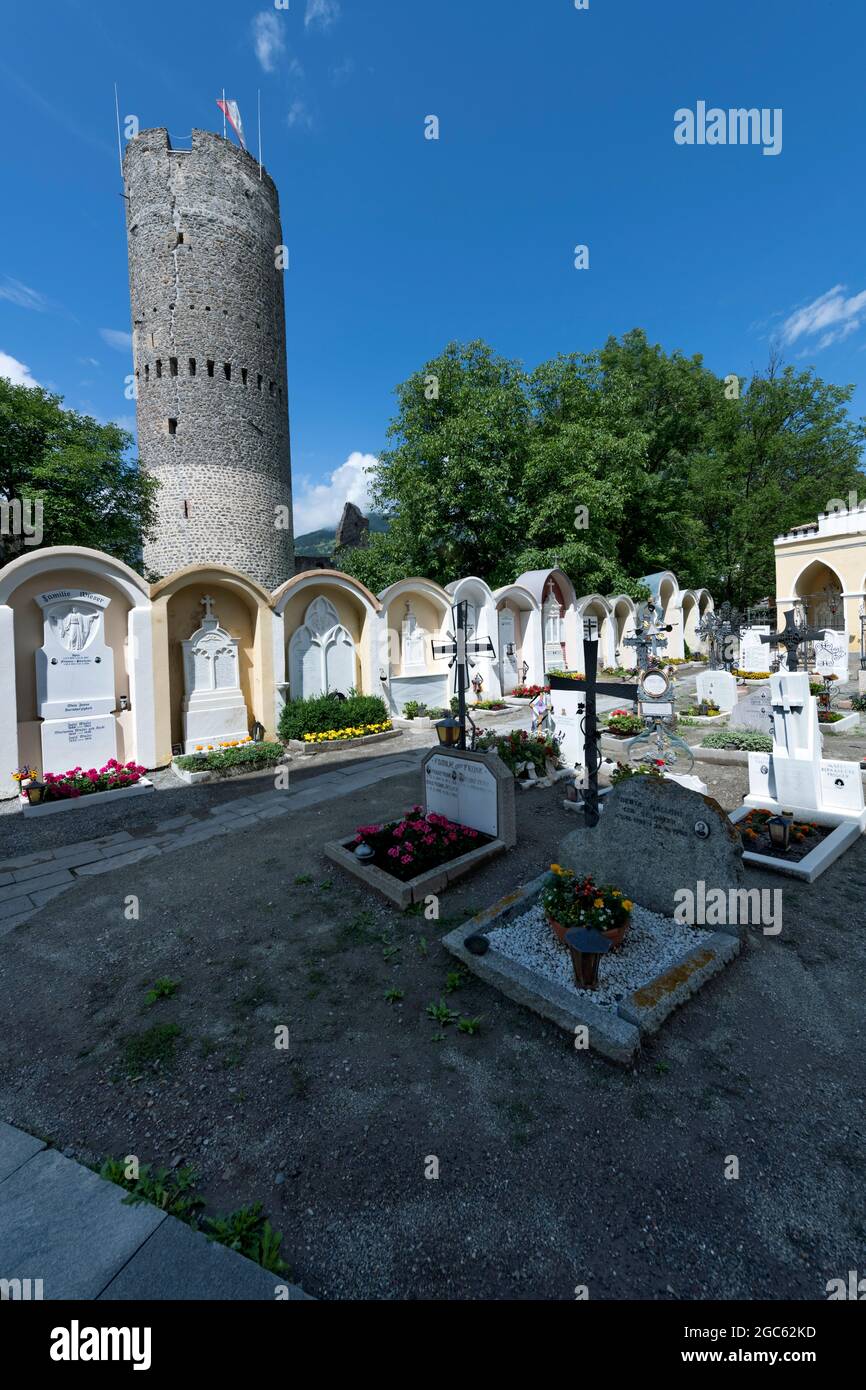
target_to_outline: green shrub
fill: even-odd
[[[383,699],[379,696],[353,694],[344,700],[339,700],[332,694],[312,698],[288,701],[280,716],[278,733],[285,742],[291,739],[302,740],[304,733],[321,733],[345,728],[385,722],[389,718]]]
[[[702,741],[704,747],[757,752],[772,752],[773,741],[770,735],[747,729],[728,729],[714,732],[705,736]]]
[[[238,765],[243,765],[252,770],[259,767],[273,766],[285,755],[285,749],[281,743],[269,742],[244,744],[215,750],[204,755],[189,755],[179,756],[174,759],[175,764],[184,771],[212,771],[221,772]]]
[[[866,694],[858,694],[853,697],[851,702],[852,710],[860,712],[866,712]]]

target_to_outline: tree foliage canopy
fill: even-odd
[[[823,383],[811,370],[799,372],[771,360],[766,372],[738,382],[736,390],[705,367],[700,355],[668,354],[638,329],[592,353],[560,355],[528,373],[481,342],[451,345],[397,388],[397,413],[388,430],[389,445],[372,474],[372,505],[390,519],[389,530],[336,561],[375,591],[408,574],[423,574],[441,583],[475,572],[495,587],[530,569],[560,564],[580,592],[642,592],[640,576],[670,568],[685,586],[704,586],[742,607],[774,590],[773,538],[864,484],[859,461],[866,425],[846,413],[854,388]],[[586,526],[575,509],[587,508]]]
[[[126,458],[133,436],[114,423],[102,424],[90,417],[62,407],[62,398],[41,389],[14,385],[0,376],[0,502],[42,502],[42,546],[75,545],[100,549],[137,568],[140,564],[141,540],[153,524],[156,483]],[[0,532],[0,565],[35,546],[25,544],[25,536],[12,533],[9,523]]]

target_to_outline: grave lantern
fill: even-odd
[[[601,956],[607,953],[612,948],[612,942],[605,934],[597,930],[581,928],[570,928],[565,934],[564,939],[570,951],[576,986],[577,988],[596,989]]]
[[[459,745],[462,731],[462,726],[458,718],[450,716],[434,724],[440,744],[447,747],[454,747]]]
[[[784,814],[770,817],[768,824],[768,830],[773,847],[784,851],[788,849],[789,845],[791,829],[791,822]]]
[[[40,805],[43,801],[45,789],[45,784],[36,779],[31,779],[27,785],[26,790],[28,801],[30,805]]]

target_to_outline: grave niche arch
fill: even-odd
[[[351,634],[341,622],[335,606],[326,598],[319,594],[306,610],[303,623],[293,634],[289,643],[289,679],[292,699],[306,698],[331,692],[347,693],[356,685],[355,668],[355,644]]]

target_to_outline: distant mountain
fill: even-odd
[[[294,546],[298,554],[318,556],[327,556],[333,553],[335,546],[335,527],[329,529],[325,528],[303,535],[295,537]],[[371,513],[368,518],[371,532],[385,532],[389,529],[387,520],[379,514]]]

